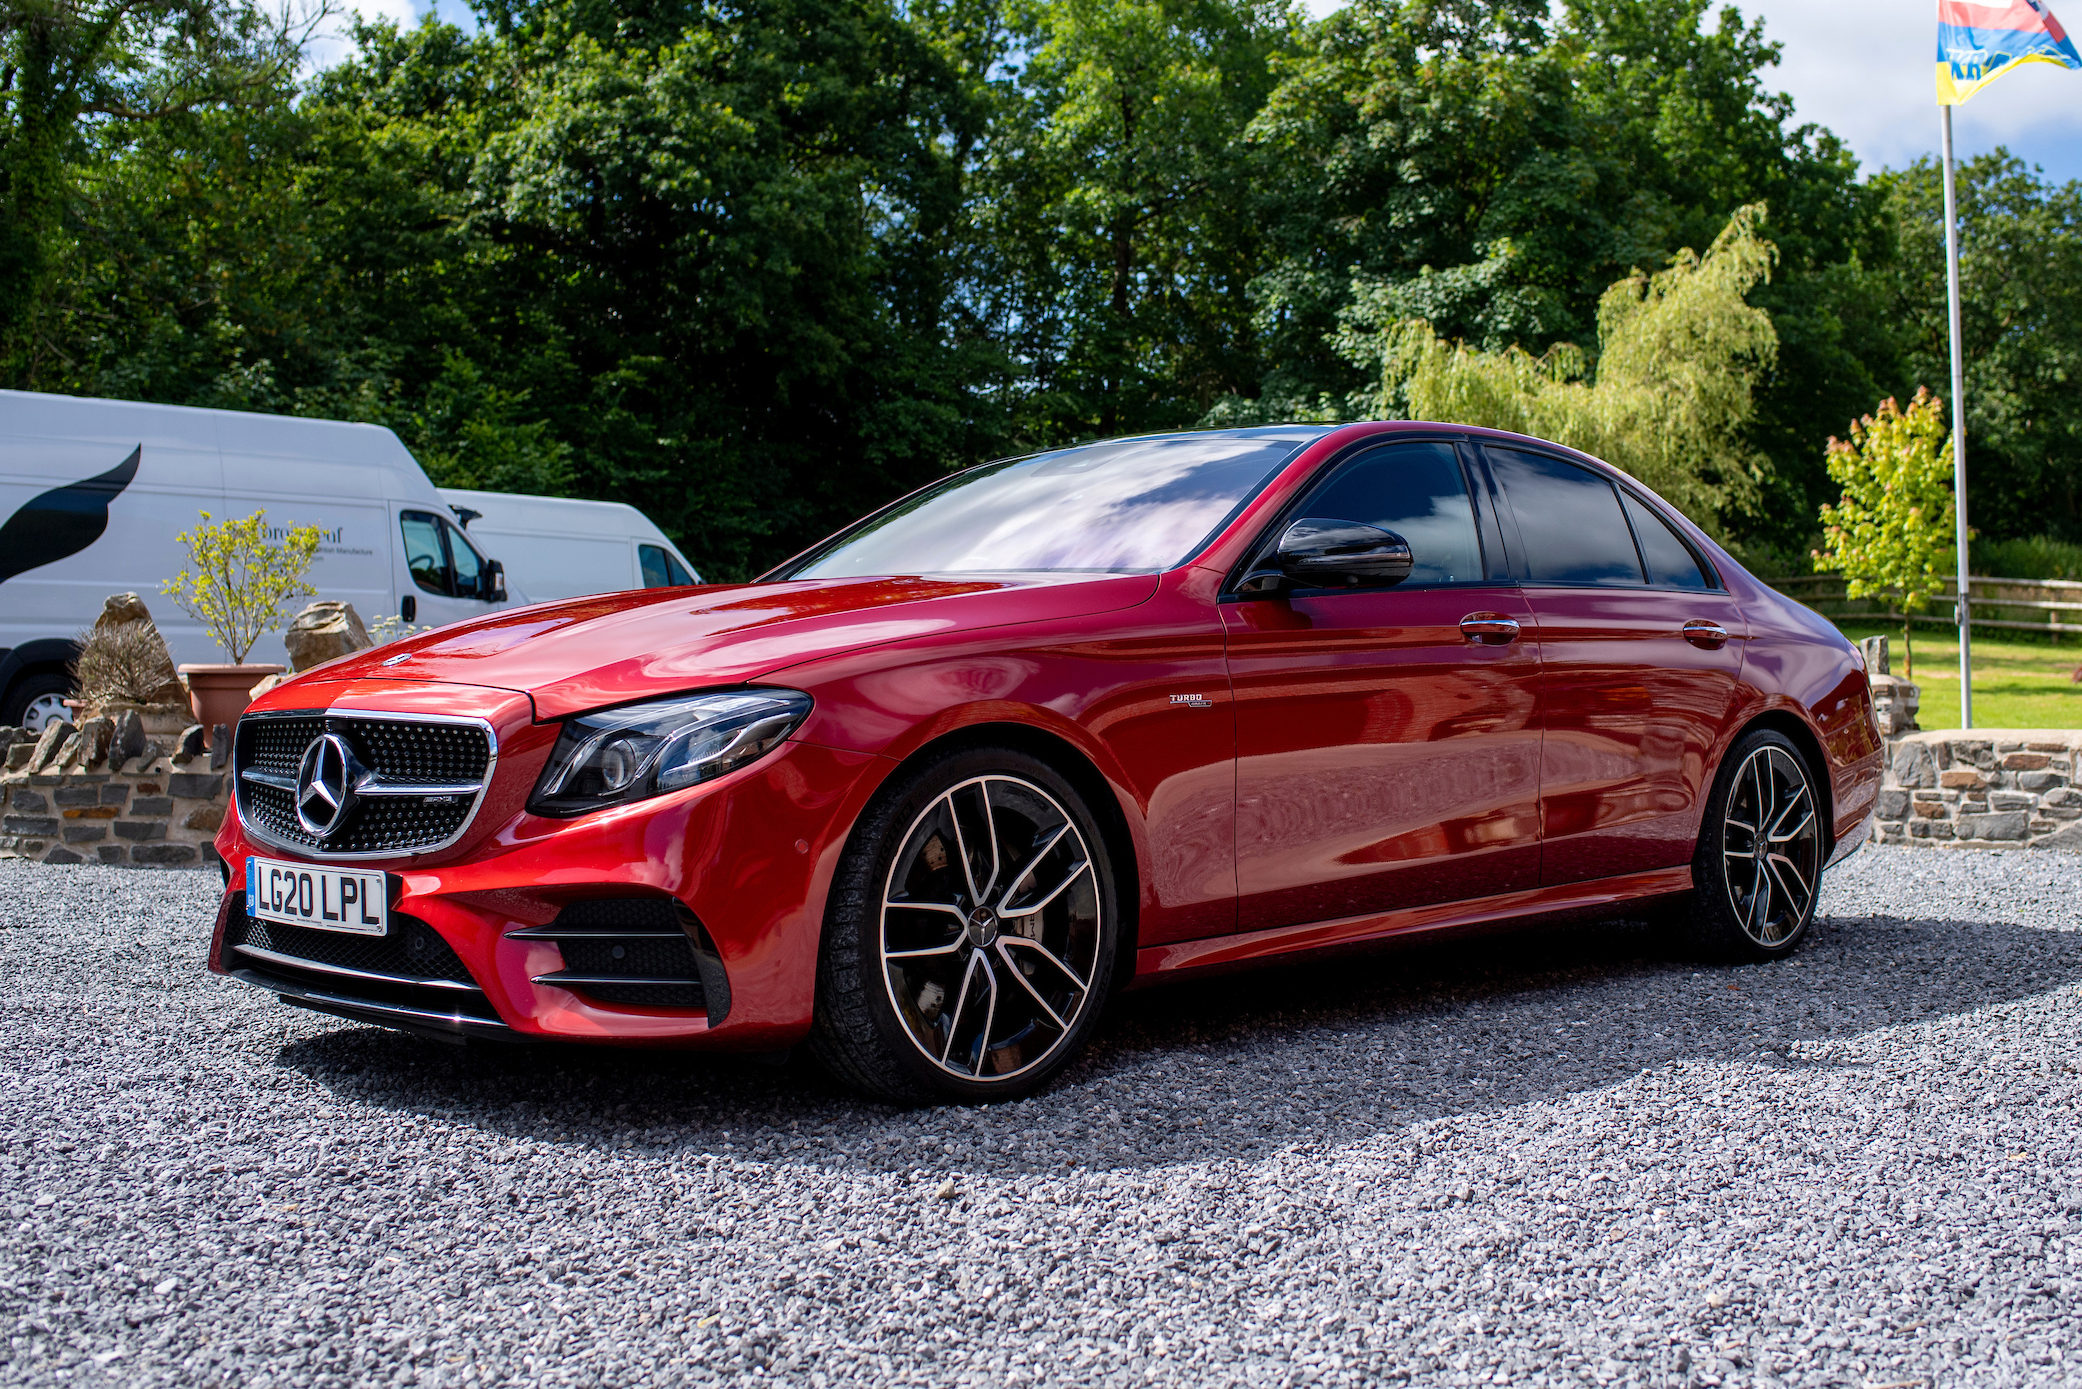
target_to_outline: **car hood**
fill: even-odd
[[[538,719],[557,719],[597,707],[697,688],[753,681],[793,665],[855,649],[942,633],[1077,616],[1128,607],[1148,599],[1158,583],[1154,575],[1017,575],[960,578],[852,578],[634,591],[574,599],[507,611],[343,657],[311,671],[328,681],[366,679],[446,682],[515,690],[531,695]]]

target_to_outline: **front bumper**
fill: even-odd
[[[554,739],[555,725],[533,725],[523,696],[476,687],[440,686],[445,711],[485,713],[499,730],[501,757],[483,808],[462,841],[437,853],[353,865],[389,873],[394,930],[431,931],[461,968],[333,959],[309,967],[295,949],[244,949],[246,857],[298,858],[250,841],[234,812],[216,842],[230,873],[211,946],[210,967],[319,1011],[435,1036],[773,1050],[798,1042],[810,1024],[825,894],[851,824],[891,763],[887,759],[796,742],[711,784],[566,821],[531,816],[523,805]],[[659,908],[683,923],[705,987],[684,991],[574,985],[589,974],[566,957],[579,952],[556,926],[611,903]],[[329,709],[392,708],[424,699],[403,700],[397,684],[359,682],[355,686],[299,691],[301,705],[323,696]]]

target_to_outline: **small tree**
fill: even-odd
[[[200,512],[203,524],[176,537],[188,551],[193,565],[162,586],[162,591],[205,628],[235,664],[241,664],[260,637],[285,626],[284,604],[317,592],[305,579],[322,536],[317,526],[267,527],[263,510],[243,520],[215,523],[208,512]]]
[[[1850,443],[1831,437],[1825,455],[1829,474],[1844,490],[1840,502],[1819,511],[1828,548],[1813,555],[1817,572],[1837,571],[1847,578],[1850,598],[1888,594],[1902,605],[1905,678],[1914,679],[1910,614],[1925,608],[1930,597],[1941,592],[1954,552],[1954,509],[1951,466],[1945,456],[1947,433],[1942,400],[1920,386],[1906,412],[1890,396],[1874,414],[1852,423]]]

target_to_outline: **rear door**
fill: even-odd
[[[1483,446],[1515,522],[1524,590],[1541,632],[1541,885],[1564,884],[1683,865],[1692,855],[1716,749],[1736,708],[1746,628],[1738,607],[1704,559],[1660,513],[1661,505],[1591,469],[1538,450]]]
[[[1539,645],[1528,604],[1510,576],[1485,490],[1470,488],[1472,456],[1445,441],[1389,443],[1343,461],[1271,530],[1301,516],[1357,521],[1397,532],[1410,543],[1417,564],[1409,579],[1392,588],[1313,589],[1223,602],[1238,734],[1236,840],[1240,931],[1327,920],[1523,890],[1537,883],[1539,743],[1536,709]]]

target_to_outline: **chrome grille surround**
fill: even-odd
[[[456,843],[468,830],[490,786],[497,762],[497,737],[488,720],[475,716],[340,709],[250,712],[237,723],[233,760],[240,823],[255,843],[317,861],[393,859],[440,851]],[[295,782],[305,749],[324,733],[342,734],[373,773],[360,788],[348,823],[326,841],[308,832],[297,818]]]

